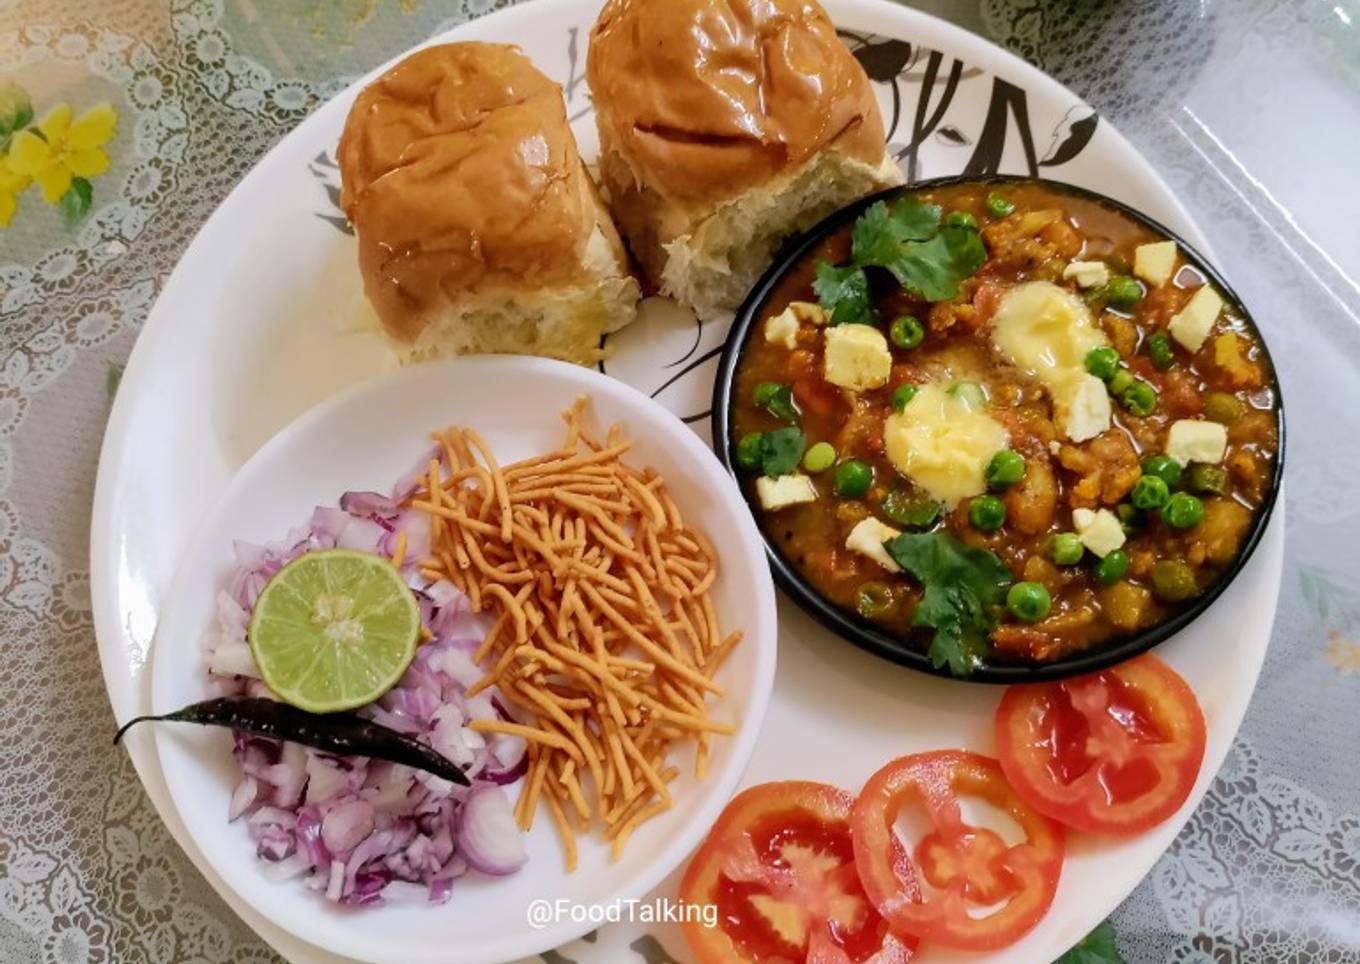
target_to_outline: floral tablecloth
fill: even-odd
[[[158,289],[197,228],[258,157],[320,102],[368,68],[431,33],[492,9],[492,0],[172,0],[0,0],[0,962],[263,962],[275,958],[217,898],[161,827],[125,755],[107,744],[113,728],[92,632],[87,571],[89,509],[100,438],[121,368]],[[1129,962],[1360,962],[1360,599],[1360,275],[1360,3],[1355,0],[1208,0],[1125,4],[1026,0],[936,0],[919,4],[1023,55],[1070,86],[1133,140],[1187,204],[1271,341],[1288,404],[1287,553],[1281,603],[1267,662],[1240,737],[1206,801],[1153,872],[1112,918],[1120,952]],[[662,947],[636,946],[647,960],[668,960]],[[1223,660],[1233,660],[1233,639],[1223,639]]]

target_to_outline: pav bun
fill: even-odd
[[[652,284],[703,314],[736,307],[766,267],[782,241],[856,198],[903,181],[899,169],[885,151],[883,122],[867,74],[839,39],[827,14],[813,0],[608,0],[592,31],[587,70],[601,141],[600,173],[615,220]]]
[[[364,288],[387,334],[405,359],[472,353],[533,353],[585,364],[598,360],[603,335],[633,320],[640,291],[614,225],[580,157],[566,117],[561,89],[513,46],[470,42],[433,46],[413,53],[363,90],[350,110],[338,152],[342,181],[341,205],[356,229]]]

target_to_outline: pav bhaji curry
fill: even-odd
[[[1280,429],[1274,373],[1256,331],[1171,241],[1124,212],[1084,195],[1034,181],[945,186],[873,203],[855,221],[829,234],[779,281],[748,334],[731,391],[732,454],[768,538],[819,593],[881,629],[925,647],[934,665],[964,676],[983,663],[1048,662],[1157,625],[1184,608],[1230,572],[1275,484]]]

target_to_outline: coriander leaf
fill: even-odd
[[[1099,925],[1089,934],[1055,961],[1054,964],[1124,964],[1124,959],[1118,950],[1112,925],[1107,921]]]
[[[891,557],[922,584],[925,593],[913,614],[913,625],[933,627],[936,631],[928,654],[936,668],[948,665],[954,675],[967,676],[979,663],[987,647],[987,636],[996,625],[995,610],[1001,605],[1005,591],[1014,577],[1000,557],[985,549],[971,547],[943,529],[926,533],[900,535],[884,544]]]
[[[754,392],[754,398],[757,405],[763,408],[776,417],[796,424],[799,419],[798,413],[794,406],[791,385],[783,383],[763,382],[757,385]]]
[[[940,668],[947,665],[951,674],[957,677],[967,677],[980,664],[986,649],[984,642],[973,635],[965,635],[954,622],[942,621],[937,627],[927,652],[933,666]]]
[[[937,205],[923,203],[914,198],[905,198],[897,203],[892,210],[892,219],[898,230],[902,240],[926,240],[933,236],[940,226],[941,216],[941,208]]]
[[[883,264],[895,257],[902,241],[894,227],[886,203],[879,201],[868,208],[855,222],[852,228],[852,262],[857,265]]]
[[[928,240],[939,230],[940,208],[908,198],[900,202],[891,211],[882,200],[870,206],[856,221],[852,229],[852,262],[857,265],[887,265],[898,256],[901,245],[907,242]]]
[[[862,267],[854,266],[837,267],[820,260],[816,266],[816,276],[813,287],[823,308],[831,315],[831,324],[861,323],[872,324],[876,318],[872,306],[867,276]]]
[[[906,287],[928,301],[936,302],[957,297],[960,282],[973,274],[986,261],[986,251],[976,228],[960,225],[945,225],[930,241],[905,243],[899,246],[899,256],[883,265]]]
[[[785,427],[763,433],[761,437],[761,465],[763,474],[771,478],[775,478],[792,473],[796,470],[803,456],[807,441],[798,427]]]

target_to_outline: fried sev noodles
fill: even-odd
[[[431,515],[431,558],[421,561],[427,578],[447,579],[467,595],[474,610],[491,612],[496,619],[473,659],[487,672],[467,693],[497,685],[533,722],[472,721],[473,729],[515,734],[528,741],[529,766],[514,813],[521,829],[530,830],[541,800],[546,806],[563,842],[568,871],[577,865],[577,833],[601,827],[616,860],[636,827],[674,805],[669,786],[680,772],[669,760],[678,741],[695,740],[695,776],[704,777],[712,735],[735,733],[735,727],[708,718],[705,699],[723,694],[711,677],[742,637],[739,631],[722,636],[710,596],[719,562],[708,539],[686,523],[659,476],[651,467],[639,471],[621,460],[632,445],[615,425],[601,442],[584,425],[588,400],[582,397],[562,416],[567,426],[565,444],[556,450],[501,467],[484,440],[472,429],[452,427],[434,436],[445,458],[431,461],[411,504]]]

